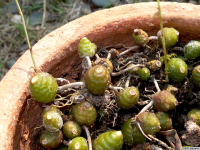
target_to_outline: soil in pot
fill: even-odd
[[[199,88],[194,82],[194,72],[192,76],[193,68],[199,64],[197,59],[186,59],[184,51],[183,43],[179,42],[170,47],[168,55],[168,69],[170,70],[170,65],[172,60],[172,67],[183,73],[184,71],[189,70],[184,76],[177,79],[178,73],[177,71],[174,76],[172,71],[169,73],[170,81],[166,82],[165,76],[166,77],[164,64],[163,51],[159,46],[159,40],[154,37],[150,37],[150,39],[145,45],[132,47],[128,48],[121,44],[100,48],[96,51],[96,56],[91,57],[93,67],[88,66],[86,59],[82,59],[82,69],[80,70],[84,76],[77,77],[74,81],[70,80],[74,84],[83,80],[87,87],[77,87],[78,83],[75,87],[66,88],[69,76],[64,76],[58,81],[59,85],[59,96],[56,97],[53,105],[62,111],[63,122],[65,122],[73,120],[79,124],[80,126],[87,125],[91,133],[91,138],[95,139],[104,132],[113,130],[120,131],[124,123],[130,119],[134,127],[134,121],[141,112],[140,112],[150,101],[154,101],[153,108],[145,110],[153,113],[151,114],[165,112],[170,122],[169,128],[165,126],[169,123],[165,122],[162,128],[160,129],[160,122],[158,130],[150,132],[150,129],[141,128],[147,134],[155,134],[157,131],[157,137],[161,137],[164,142],[168,142],[161,136],[164,136],[163,132],[158,132],[159,130],[163,130],[170,133],[173,128],[181,137],[183,131],[185,131],[184,123],[190,118],[187,118],[187,113],[194,108],[198,108],[200,104],[196,99],[198,94]],[[34,142],[30,141],[36,149],[43,149],[39,142],[42,131],[46,128],[43,120],[43,126],[36,126],[33,123],[34,133],[29,133],[29,129],[22,123],[21,129],[25,131],[22,137],[26,138],[27,134],[32,134]],[[98,78],[92,79],[87,79],[90,74],[93,77],[96,73],[101,74],[102,67],[108,70],[103,78],[105,80],[106,76],[111,76],[113,80],[106,80],[110,87],[103,88],[103,94],[100,90],[98,86],[104,86],[98,81]],[[123,149],[127,149],[134,148],[135,144],[126,143],[126,137],[123,130],[124,140]],[[146,144],[144,139],[141,143],[145,143],[139,148],[150,146],[155,146],[155,142],[147,142]],[[36,107],[41,107],[43,106],[34,100],[30,100],[31,106],[36,105]],[[95,118],[90,111],[89,104],[96,109]],[[40,115],[36,118],[32,118],[39,120],[40,125],[43,117]],[[22,119],[24,114],[28,113],[31,108],[28,108],[23,111]],[[82,106],[77,106],[82,103],[89,103]],[[57,149],[67,146],[62,144]],[[64,141],[70,141],[70,139],[65,137]],[[87,73],[94,68],[95,72]],[[188,137],[183,140],[187,141],[192,137]],[[87,137],[83,132],[80,136]],[[153,116],[149,118],[151,123],[153,119]],[[182,62],[187,64],[187,66],[181,65]],[[195,145],[196,141],[191,142],[189,143]],[[131,70],[124,72],[128,68],[132,68]],[[45,107],[51,105],[51,103],[47,103]],[[147,69],[149,75],[145,76]],[[162,145],[160,147],[170,148]],[[177,146],[177,141],[173,144]],[[168,138],[173,135],[167,135]],[[101,142],[95,142],[101,145]],[[85,111],[85,106],[88,107]],[[109,65],[111,61],[112,66]],[[179,69],[179,68],[184,67],[186,68]]]

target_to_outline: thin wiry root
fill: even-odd
[[[83,125],[82,127],[85,131],[87,136],[88,146],[89,144],[89,149],[87,150],[92,150],[92,143],[91,136],[89,130],[87,126]]]
[[[119,57],[131,51],[135,51],[134,52],[137,50],[138,51],[137,49],[141,47],[139,46],[134,46],[120,53],[118,56]]]
[[[150,104],[148,104],[144,107],[143,108],[138,114],[138,115],[143,112],[144,112],[153,106],[153,100],[152,100],[148,103]]]
[[[142,129],[139,122],[136,121],[134,122],[143,135],[149,140],[152,141],[152,139],[145,134]]]
[[[133,75],[129,74],[125,83],[125,88],[129,87],[130,82],[131,78],[131,76]]]
[[[85,83],[83,82],[73,82],[75,83],[71,83],[61,86],[58,87],[58,91],[68,90],[67,89],[69,88],[82,87],[80,86],[85,87]]]
[[[66,100],[68,101],[64,104],[60,106],[58,105],[52,105],[54,106],[60,108],[68,106],[73,104],[73,101],[69,100]]]
[[[157,81],[153,75],[152,78],[152,79],[157,90],[157,92],[160,92],[161,91]]]
[[[112,71],[111,76],[117,76],[122,74],[128,71],[137,67],[145,67],[145,65],[139,64],[136,65],[128,68],[127,68],[118,72],[113,72]]]
[[[168,149],[169,150],[173,150],[173,148],[169,147],[167,144],[160,140],[149,134],[148,136],[152,139],[158,142],[158,144]]]
[[[65,140],[63,140],[63,143],[65,146],[69,146],[69,142]]]
[[[54,104],[53,106],[60,108],[71,105],[73,104],[73,100],[69,99],[67,99],[68,97],[72,95],[72,94],[69,95],[65,97],[61,97],[60,95],[56,95],[60,97],[56,99],[54,101],[55,106]],[[65,103],[59,101],[61,101],[68,101]]]
[[[115,115],[113,122],[113,125],[112,126],[114,127],[116,122],[117,116],[118,118],[118,113],[114,113]]]
[[[89,56],[85,56],[86,62],[87,60],[88,68],[88,69],[92,67],[92,63]]]
[[[109,89],[110,89],[116,92],[118,92],[118,90],[123,90],[125,88],[121,87],[115,87],[111,85],[110,84]]]
[[[151,36],[150,35],[149,40],[158,40],[158,37],[156,36]]]
[[[69,80],[64,79],[66,78],[55,78],[56,80],[62,82],[60,83],[65,82],[67,82],[68,85],[70,83]]]

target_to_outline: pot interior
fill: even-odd
[[[70,80],[73,81],[82,77],[82,71],[81,60],[78,55],[77,51],[77,47],[80,40],[83,36],[86,36],[100,48],[111,45],[115,45],[122,44],[125,46],[135,46],[132,36],[132,31],[136,28],[140,28],[147,32],[151,36],[156,35],[160,27],[159,22],[157,17],[152,18],[153,14],[149,14],[149,12],[147,12],[141,16],[139,14],[135,16],[131,14],[126,11],[127,15],[119,21],[115,21],[114,23],[112,19],[105,24],[101,24],[101,26],[98,26],[98,22],[95,23],[98,28],[90,29],[92,31],[97,30],[97,32],[92,32],[85,34],[80,34],[80,37],[73,41],[70,46],[73,46],[73,51],[69,51],[69,47],[66,46],[63,51],[63,56],[60,60],[53,64],[47,71],[55,77],[65,77]],[[29,95],[21,110],[18,120],[14,137],[13,142],[14,149],[39,150],[45,149],[39,144],[39,139],[41,130],[43,129],[42,124],[41,114],[43,110],[44,105],[33,100],[31,100],[31,96]],[[180,19],[178,16],[176,11],[174,15],[170,15],[174,13],[169,11],[175,11],[176,7],[167,10],[163,9],[164,14],[164,27],[173,27],[177,29],[180,33],[180,41],[184,44],[190,40],[200,40],[199,18],[188,18],[187,12],[184,13]],[[114,18],[117,8],[110,10],[113,14],[109,16]],[[119,7],[121,10],[126,8],[130,10],[133,6],[122,6],[124,7]],[[152,9],[156,12],[156,4],[154,4],[154,8],[149,8]],[[98,15],[104,11],[95,13],[93,16]],[[168,17],[165,13],[170,12]],[[107,9],[105,13],[109,13]],[[144,9],[148,8],[146,5]],[[141,10],[137,13],[139,13],[143,10]],[[82,21],[87,18],[83,18]],[[119,10],[119,15],[121,13]]]

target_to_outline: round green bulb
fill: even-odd
[[[56,107],[52,105],[49,105],[51,106],[47,106],[44,110],[43,109],[42,116],[47,112],[49,111],[53,111],[58,112],[61,116],[62,114],[62,113],[59,108]]]
[[[200,86],[200,65],[199,65],[195,67],[192,72],[192,79],[194,84],[198,86]]]
[[[140,144],[145,142],[146,140],[146,138],[140,131],[136,126],[132,126],[131,122],[132,120],[133,119],[128,119],[122,126],[121,130],[123,135],[124,143],[129,146],[132,146],[134,144]]]
[[[168,48],[175,45],[178,41],[179,39],[179,33],[176,29],[172,28],[164,27],[163,30],[164,34],[165,44],[166,48]],[[158,37],[159,44],[162,45],[162,31],[160,31],[162,30],[158,31],[157,35]]]
[[[128,87],[120,91],[119,95],[118,93],[117,103],[119,106],[125,109],[128,109],[133,107],[138,101],[140,96],[140,92],[139,92],[138,88],[137,88],[133,86],[129,87]]]
[[[47,103],[51,102],[55,99],[58,87],[57,81],[56,81],[54,77],[49,74],[45,72],[40,72],[42,73],[36,73],[35,76],[32,77],[30,81],[29,86],[31,94],[36,101],[43,103]]]
[[[159,120],[160,121],[161,131],[164,131],[172,129],[172,120],[167,113],[163,112],[157,112],[155,113]]]
[[[132,36],[133,36],[134,40],[136,45],[141,46],[145,46],[149,41],[149,37],[147,33],[141,29],[134,29]]]
[[[95,122],[97,117],[97,113],[96,108],[89,102],[85,101],[80,103],[79,103],[74,106],[72,112],[72,116],[75,121],[80,125],[85,125],[90,126],[94,125]]]
[[[101,134],[95,139],[93,144],[94,148],[94,150],[110,150],[108,149],[116,150],[120,150],[122,149],[123,141],[123,135],[121,131],[108,131],[106,132]]]
[[[59,113],[55,111],[48,111],[42,116],[43,118],[43,126],[44,126],[46,130],[53,132],[57,132],[58,131],[62,128],[63,124],[63,120],[60,114],[61,113]]]
[[[161,129],[159,120],[154,113],[148,112],[144,112],[140,113],[140,114],[136,116],[136,121],[138,121],[139,122],[141,127],[145,134],[150,134],[152,135],[159,131]]]
[[[56,132],[51,132],[46,130],[44,131],[43,131],[40,137],[40,144],[48,149],[55,148],[57,147],[62,143],[63,139],[63,134],[60,130]]]
[[[187,65],[182,59],[178,58],[174,58],[170,59],[167,66],[168,66],[168,74],[170,79],[174,82],[180,82],[184,80],[188,74],[188,67]]]
[[[148,80],[150,76],[150,70],[149,69],[145,67],[146,68],[139,69],[138,72],[140,79],[144,81]]]
[[[136,67],[132,69],[127,71],[129,73],[133,74],[137,74],[137,72],[139,69],[139,67]],[[126,67],[129,68],[137,65],[133,64],[130,64]]]
[[[193,120],[193,122],[194,122],[198,125],[200,126],[200,109],[195,108],[193,109],[190,111],[189,111],[187,115],[189,121],[190,119]]]
[[[178,102],[174,95],[168,91],[167,90],[163,90],[163,91],[156,92],[153,96],[153,101],[154,101],[153,105],[156,110],[161,111],[166,111],[171,110],[175,108],[177,106]]]
[[[83,37],[80,41],[79,45],[78,46],[78,52],[80,57],[84,57],[87,56],[92,57],[94,56],[97,49],[97,46],[85,37]]]
[[[68,121],[64,123],[63,128],[63,132],[66,137],[72,139],[81,135],[82,130],[80,125],[74,121]]]
[[[94,66],[88,70],[87,71],[84,78],[85,79],[85,83],[87,88],[92,94],[99,95],[103,95],[106,89],[107,89],[111,82],[111,78],[109,70],[104,66],[102,65],[98,65]]]
[[[184,46],[184,54],[186,58],[191,60],[194,59],[198,58],[200,55],[200,41],[197,41],[193,40],[189,42]]]
[[[71,142],[69,144],[68,150],[88,150],[88,144],[86,139],[82,137],[75,137],[77,138],[73,138]]]

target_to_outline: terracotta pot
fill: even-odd
[[[160,28],[158,18],[154,15],[157,11],[157,3],[153,2],[148,3],[142,3],[126,5],[100,11],[91,14],[80,18],[65,25],[50,33],[33,46],[34,56],[36,60],[38,68],[51,74],[55,77],[60,77],[67,74],[69,78],[80,76],[81,60],[77,53],[77,45],[82,37],[88,37],[91,41],[95,43],[100,47],[109,46],[107,45],[123,44],[126,46],[133,46],[134,44],[131,34],[134,28],[140,28],[146,31],[151,35],[155,35]],[[24,55],[20,58],[3,79],[0,84],[0,99],[1,103],[0,108],[0,149],[3,150],[26,150],[33,149],[31,150],[41,149],[41,146],[37,142],[39,138],[38,133],[39,129],[37,127],[41,127],[41,120],[40,116],[42,111],[42,104],[38,103],[33,100],[31,101],[28,87],[29,79],[28,75],[30,70],[30,67],[33,66],[29,51],[26,51]],[[186,42],[192,39],[200,40],[200,32],[199,28],[200,24],[200,17],[198,12],[200,12],[200,7],[195,5],[189,4],[165,2],[161,4],[164,18],[164,26],[173,27],[180,31],[180,40]]]

